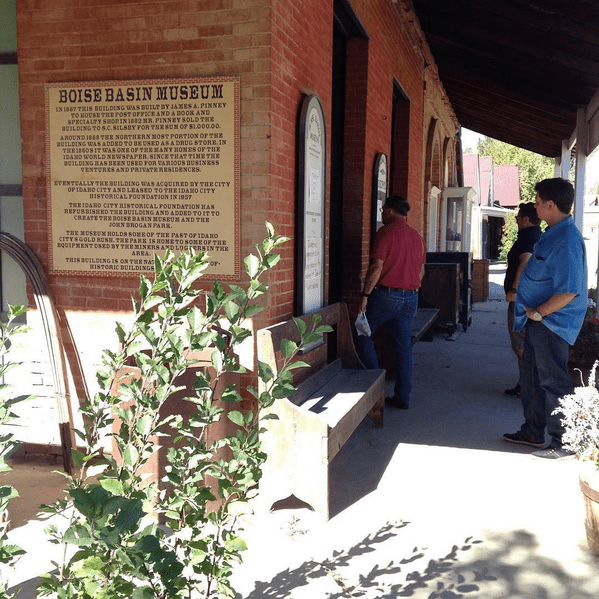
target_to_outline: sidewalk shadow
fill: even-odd
[[[254,590],[244,596],[237,594],[235,599],[275,599],[294,598],[294,590],[302,588],[302,593],[311,582],[331,576],[330,587],[339,588],[337,592],[327,594],[328,599],[344,599],[348,597],[367,597],[371,599],[384,599],[404,597],[436,599],[467,597],[471,594],[488,599],[501,599],[507,597],[526,597],[530,599],[546,599],[550,597],[570,597],[578,599],[593,599],[597,597],[597,588],[589,588],[589,578],[577,577],[566,571],[559,561],[540,555],[538,539],[532,534],[518,529],[510,533],[491,533],[486,540],[467,538],[454,544],[446,554],[431,556],[425,548],[415,547],[411,553],[397,556],[386,565],[372,564],[369,571],[357,572],[354,560],[369,553],[390,550],[381,546],[393,540],[408,523],[388,524],[350,548],[336,552],[323,561],[309,560],[297,568],[284,570],[268,581],[256,581]],[[596,581],[592,586],[599,587]]]
[[[356,430],[340,451],[331,464],[329,472],[331,518],[340,513],[372,492],[376,490],[400,441],[397,437],[389,441],[390,430],[376,428],[366,419]],[[390,427],[388,422],[385,426]]]

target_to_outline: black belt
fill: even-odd
[[[416,292],[419,290],[417,289],[410,289],[398,288],[390,287],[383,285],[380,284],[376,286],[381,290],[392,291],[396,291],[396,290],[408,292]]]

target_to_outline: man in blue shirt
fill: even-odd
[[[516,297],[514,330],[525,330],[525,343],[521,366],[521,393],[525,422],[517,433],[503,435],[505,441],[536,447],[545,446],[545,427],[551,439],[549,447],[532,453],[536,457],[555,460],[570,458],[574,454],[562,448],[563,429],[560,416],[553,413],[561,397],[573,393],[573,384],[568,369],[569,345],[574,344],[582,325],[587,306],[587,268],[584,241],[570,214],[574,199],[574,188],[568,180],[556,178],[542,180],[534,187],[537,193],[535,204],[539,218],[547,223],[548,228],[534,247],[534,251],[520,277]]]

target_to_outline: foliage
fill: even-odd
[[[11,566],[24,551],[18,546],[8,543],[7,534],[9,524],[8,515],[8,507],[11,500],[18,495],[17,489],[9,485],[0,485],[0,563],[6,567]],[[12,336],[26,331],[26,326],[15,324],[15,319],[27,310],[22,306],[9,306],[7,322],[0,321],[0,380],[4,381],[4,378],[9,371],[18,366],[18,364],[10,361],[8,357],[12,346]],[[9,397],[11,386],[2,381],[0,385],[0,426],[9,422],[17,416],[11,411],[15,404],[26,399],[27,396]],[[11,470],[5,459],[16,449],[16,442],[13,433],[0,434],[0,472],[6,472]],[[3,579],[2,573],[3,571],[0,567],[0,597],[8,599],[17,595],[8,593],[8,581]]]
[[[502,228],[502,237],[500,243],[500,249],[499,260],[503,261],[507,261],[507,257],[509,252],[517,238],[518,234],[518,228],[516,218],[519,208],[524,202],[520,202],[519,206],[514,212],[510,212],[506,214],[505,222]],[[540,226],[542,231],[545,231],[547,226],[545,222],[541,221]]]
[[[591,366],[599,355],[599,318],[595,317],[595,310],[592,303],[587,310],[582,326],[575,343],[570,349],[569,354],[569,362],[584,368]]]
[[[519,169],[519,179],[520,197],[522,201],[534,201],[536,194],[534,187],[538,181],[554,176],[554,164],[552,159],[540,155],[494,139],[486,137],[479,141],[477,149],[480,156],[492,156],[495,165],[517,165]]]
[[[191,250],[176,257],[168,250],[163,259],[155,257],[155,280],[141,276],[138,301],[134,301],[134,322],[130,329],[116,325],[120,348],[117,352],[104,351],[105,370],[98,373],[99,391],[84,410],[85,430],[78,433],[89,449],[72,453],[81,473],[68,479],[73,513],[69,528],[61,535],[55,527],[48,530],[56,542],[72,548],[55,573],[46,575],[38,593],[63,598],[99,598],[153,599],[234,596],[229,579],[233,563],[240,560],[246,542],[240,537],[250,498],[255,494],[265,456],[259,442],[260,423],[258,410],[243,408],[240,390],[230,383],[223,390],[218,383],[226,373],[244,373],[233,349],[252,334],[243,322],[263,309],[255,301],[268,290],[259,279],[280,260],[273,250],[287,239],[277,236],[267,222],[268,236],[244,262],[249,279],[248,289],[215,281],[204,312],[195,303],[201,293],[195,285],[209,263],[208,255]],[[259,364],[259,374],[269,389],[260,395],[250,386],[259,407],[271,406],[276,398],[293,394],[292,369],[308,365],[294,358],[303,345],[330,328],[315,323],[309,331],[300,320],[301,344],[287,342],[283,367],[276,377],[265,364]],[[142,470],[157,448],[156,437],[163,440],[170,434],[164,489],[148,481]],[[211,369],[199,369],[192,390],[179,387],[176,381],[193,362],[190,352],[211,351]],[[194,405],[193,415],[187,419],[181,416],[161,417],[160,409],[175,392],[183,392]],[[235,433],[213,441],[208,437],[208,427],[226,417],[237,426]],[[116,455],[104,455],[101,441],[105,432],[111,433]],[[70,505],[61,503],[46,509],[64,513]],[[217,396],[232,408],[225,409]],[[114,414],[121,424],[114,427]]]
[[[552,159],[534,153],[488,137],[485,137],[478,142],[477,149],[480,156],[492,156],[494,165],[517,165],[519,169],[519,187],[520,197],[523,202],[534,201],[536,196],[534,188],[537,182],[547,178],[553,177],[554,167]],[[517,237],[518,231],[514,213],[508,213],[503,227],[499,259],[503,261],[507,261],[507,255]]]
[[[504,226],[502,228],[502,237],[500,243],[500,249],[499,260],[503,261],[507,261],[507,256],[517,237],[518,231],[517,223],[515,218],[516,214],[511,212],[506,214]]]
[[[556,414],[563,413],[562,424],[565,430],[562,440],[565,448],[576,453],[579,459],[592,460],[599,466],[599,389],[597,385],[597,369],[599,365],[599,361],[596,361],[592,369],[586,386],[576,387],[573,394],[565,396],[559,400],[560,406],[553,412]]]

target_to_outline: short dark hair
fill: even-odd
[[[528,202],[519,204],[519,209],[518,213],[522,219],[523,218],[528,217],[531,223],[538,226],[540,224],[540,220],[538,216],[534,202]]]
[[[396,195],[394,195],[386,198],[384,205],[390,207],[393,211],[398,213],[403,216],[407,216],[410,207],[409,203],[405,197]]]
[[[571,182],[562,178],[543,179],[535,185],[535,190],[543,202],[553,201],[561,212],[565,214],[570,214],[574,201],[575,193],[574,188]]]

